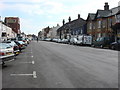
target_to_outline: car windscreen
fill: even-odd
[[[0,49],[5,49],[10,48],[12,47],[8,44],[2,43],[0,43]]]
[[[21,41],[17,41],[21,44],[23,44],[25,43]]]

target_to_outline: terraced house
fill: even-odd
[[[116,15],[118,12],[120,8],[120,6],[110,9],[109,10],[109,6],[107,2],[106,1],[104,8],[104,10],[97,10],[97,12],[95,13],[89,13],[87,19],[87,33],[88,35],[92,35],[93,36],[93,40],[95,40],[100,37],[115,37],[115,33],[113,29],[112,30],[112,26],[116,23]]]
[[[71,22],[71,17],[68,18],[69,23],[68,21],[66,24],[64,19],[63,22],[63,26],[60,27],[57,31],[57,33],[60,39],[66,38],[64,39],[70,39],[72,37],[76,37],[81,34],[86,34],[86,22],[82,17],[81,19],[80,14],[78,14],[78,18],[72,21]]]

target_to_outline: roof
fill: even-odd
[[[109,10],[99,10],[98,8],[95,18],[99,18],[104,17],[102,18],[107,17],[109,17],[115,15],[119,12],[120,8],[120,6],[113,8]],[[90,14],[90,18],[91,16],[93,14]]]
[[[61,27],[56,31],[58,31],[66,29],[72,29],[79,28],[86,24],[86,21],[84,19],[80,18],[78,19],[76,19],[72,21],[67,23]]]
[[[112,12],[109,10],[97,10],[97,12],[95,18],[108,17],[108,15]]]
[[[120,14],[120,9],[117,14],[117,15]]]
[[[94,13],[89,13],[87,19],[88,20],[94,20],[96,14]]]

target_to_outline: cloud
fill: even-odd
[[[79,18],[78,17],[77,15],[80,14],[82,18],[86,19],[89,12],[90,13],[96,13],[97,9],[104,9],[104,4],[106,1],[109,2],[110,8],[112,8],[119,5],[118,4],[117,2],[120,0],[113,1],[115,0],[0,0],[0,15],[2,15],[1,13],[7,12],[8,10],[12,12],[13,11],[19,11],[23,14],[22,17],[24,17],[24,14],[28,16],[26,20],[26,18],[22,18],[21,21],[21,28],[25,30],[26,34],[27,33],[31,32],[30,33],[34,32],[31,30],[35,30],[35,33],[42,28],[46,27],[47,26],[53,26],[57,24],[58,23],[62,25],[62,20],[65,19],[67,23],[68,22],[68,18],[70,15],[72,20]],[[41,20],[39,23],[37,19],[36,21],[36,17],[41,18],[38,20]],[[28,19],[29,17],[30,19],[30,20]],[[32,23],[35,22],[35,24]]]

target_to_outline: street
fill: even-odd
[[[7,67],[2,68],[2,82],[3,88],[118,88],[118,51],[111,50],[107,49],[103,49],[95,48],[84,46],[78,46],[65,44],[61,44],[52,42],[39,41],[38,44],[36,41],[32,41],[22,52],[22,53],[15,58],[15,60],[10,61],[6,63]]]

